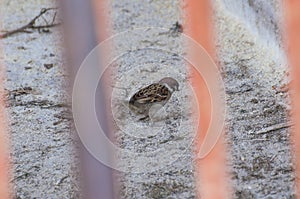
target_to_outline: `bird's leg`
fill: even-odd
[[[147,116],[140,118],[139,121],[144,121],[150,118],[148,114]]]
[[[164,119],[177,119],[181,116],[183,115],[180,113],[173,113],[169,115]]]

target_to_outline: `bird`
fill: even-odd
[[[142,88],[135,93],[130,99],[129,102],[129,108],[135,113],[140,114],[145,116],[139,119],[140,120],[145,120],[149,118],[149,112],[152,106],[156,105],[160,105],[160,108],[166,104],[168,102],[172,95],[174,91],[178,91],[179,89],[179,84],[174,78],[170,77],[166,77],[155,83],[153,83],[147,86]]]

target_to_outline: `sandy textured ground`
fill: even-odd
[[[12,158],[14,173],[13,180],[16,196],[16,198],[24,199],[31,198],[77,198],[76,177],[73,173],[74,164],[73,161],[74,154],[72,145],[74,144],[69,128],[70,107],[67,101],[67,92],[63,89],[66,85],[66,78],[64,71],[64,64],[62,56],[61,41],[61,35],[58,28],[53,28],[46,32],[33,31],[33,33],[27,34],[23,33],[3,39],[4,49],[4,62],[7,69],[7,79],[5,84],[8,94],[8,110],[10,115],[11,133],[11,144]],[[47,1],[10,1],[2,1],[1,6],[1,14],[3,14],[3,30],[11,30],[27,23],[40,12],[41,8],[56,7],[51,2]],[[53,64],[52,68],[47,69],[44,64]]]
[[[223,68],[223,73],[227,96],[228,117],[229,130],[227,134],[227,140],[230,147],[231,156],[232,178],[234,185],[236,198],[293,198],[293,191],[294,181],[293,166],[291,162],[291,153],[289,145],[289,132],[286,124],[289,107],[285,84],[287,83],[287,66],[284,61],[283,54],[281,47],[282,43],[278,28],[278,24],[279,20],[278,15],[279,7],[278,2],[253,1],[254,4],[242,3],[235,8],[230,6],[231,1],[217,1],[216,6],[217,19],[216,24],[219,34],[218,40],[220,61]],[[286,127],[272,131],[267,130],[277,126],[284,126]]]
[[[121,198],[195,198],[192,158],[190,147],[193,134],[190,117],[191,111],[191,104],[185,102],[193,95],[187,82],[188,70],[185,62],[180,56],[184,55],[180,33],[175,28],[174,23],[183,21],[179,1],[166,0],[162,1],[142,0],[113,0],[111,4],[112,33],[116,34],[125,31],[129,31],[128,35],[116,37],[116,56],[125,48],[132,48],[127,53],[123,54],[111,65],[116,71],[112,102],[117,126],[116,138],[120,147],[133,153],[119,153],[119,167],[128,172],[120,173],[121,189]],[[228,115],[226,116],[229,130],[226,134],[226,141],[229,147],[229,157],[228,172],[231,172],[235,198],[294,198],[294,177],[289,144],[289,132],[286,124],[289,107],[285,88],[287,67],[284,60],[278,19],[279,5],[277,1],[251,0],[247,1],[225,0],[214,0],[215,23],[218,33],[216,40],[219,58],[226,89]],[[12,159],[14,167],[14,184],[17,198],[78,198],[73,148],[74,141],[69,129],[69,107],[65,89],[66,81],[61,45],[61,35],[58,28],[51,28],[49,32],[23,33],[4,39],[4,58],[7,69],[8,110],[11,116],[11,131]],[[172,76],[180,82],[180,91],[174,94],[161,116],[167,119],[156,122],[140,122],[123,106],[123,102],[140,87],[159,80],[162,76]],[[2,1],[1,8],[3,15],[3,29],[10,30],[25,23],[45,7],[54,7],[47,1],[29,1],[23,2],[15,1]],[[159,27],[164,29],[143,28],[140,32],[131,32],[136,27]],[[172,157],[174,161],[164,161],[163,168],[160,161],[169,159],[165,157]],[[43,64],[54,64],[49,70]],[[153,172],[149,168],[159,168]]]
[[[117,55],[125,47],[130,46],[131,50],[119,57],[115,64],[116,70],[116,86],[114,98],[117,113],[115,118],[120,129],[116,134],[117,138],[122,149],[132,153],[119,153],[120,168],[126,168],[121,178],[122,189],[121,194],[122,198],[195,198],[191,145],[194,132],[193,123],[191,119],[192,103],[185,103],[193,97],[187,81],[188,75],[187,64],[182,57],[184,53],[180,34],[175,27],[176,22],[181,23],[179,1],[124,1],[119,0],[112,3],[113,28],[114,32],[130,31],[124,36],[116,39]],[[160,114],[161,118],[153,122],[141,122],[122,106],[118,106],[140,88],[167,76],[176,78],[180,85],[180,91],[174,94],[165,108],[165,112]],[[135,27],[143,27],[142,30],[134,30]],[[165,29],[158,29],[149,27],[159,27]]]

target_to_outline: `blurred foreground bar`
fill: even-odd
[[[8,141],[9,135],[8,127],[5,109],[5,93],[4,89],[5,69],[4,63],[0,60],[0,198],[7,199],[13,198],[12,197],[12,192],[10,184],[11,180],[11,175],[10,177],[11,172],[9,154],[9,150],[8,146],[9,140]],[[0,53],[2,54],[2,49],[0,49]],[[3,46],[1,45],[0,45],[1,48]]]
[[[297,198],[300,198],[300,138],[300,55],[299,57],[300,49],[300,14],[299,10],[300,6],[300,0],[287,0],[282,2],[285,4],[285,11],[284,9],[286,20],[287,45],[288,53],[287,51],[289,62],[291,67],[292,75],[291,91],[292,97],[292,104],[293,102],[292,111],[293,121],[295,125],[293,129],[292,140],[294,148],[295,155],[296,161],[295,159],[296,165],[296,182],[297,188],[296,192],[297,194]]]
[[[99,30],[105,30],[105,28],[98,25],[102,23],[95,23],[93,11],[94,11],[92,0],[63,0],[65,1],[60,1],[64,24],[64,36],[66,44],[66,49],[68,57],[68,66],[71,76],[71,88],[73,84],[75,76],[82,62],[90,52],[98,43],[99,39],[98,34]],[[83,179],[82,185],[84,193],[83,197],[86,199],[114,199],[112,169],[104,165],[97,160],[87,151],[85,147],[81,144],[80,149],[81,166],[84,180]],[[105,107],[98,106],[96,111],[100,121],[106,118],[106,114]],[[104,99],[104,92],[100,87],[97,91],[96,96],[99,100]],[[102,121],[102,127],[105,132],[108,132],[108,125],[105,125],[106,121]],[[105,19],[96,19],[100,21]],[[100,62],[99,67],[102,67]],[[88,129],[92,131],[95,129]],[[83,113],[82,117],[84,117]]]
[[[4,88],[4,81],[6,77],[5,75],[6,73],[6,69],[4,64],[3,53],[2,54],[3,46],[0,39],[0,58],[1,56],[0,63],[0,198],[7,199],[13,198],[12,197],[12,188],[10,183],[12,182],[11,175],[12,168],[10,167],[9,150],[9,135],[7,115],[6,110],[5,112],[6,94]],[[1,24],[1,18],[0,21],[0,30],[2,29]]]
[[[197,197],[203,199],[222,199],[230,197],[230,188],[228,184],[230,181],[226,172],[226,151],[222,134],[221,136],[210,153],[203,158],[197,158],[195,162],[197,193]],[[188,0],[186,10],[187,16],[185,33],[192,38],[206,50],[212,58],[215,58],[214,44],[212,38],[213,27],[211,2],[208,0]],[[195,151],[199,153],[207,135],[213,132],[209,131],[209,126],[212,121],[212,108],[216,110],[219,107],[212,107],[213,105],[211,99],[213,97],[221,97],[216,93],[210,93],[208,89],[205,81],[201,75],[196,71],[194,67],[191,67],[192,71],[191,70],[192,76],[191,81],[195,91],[200,109],[200,116],[199,127],[195,140]],[[197,52],[188,52],[193,56],[197,58]],[[201,65],[204,62],[198,59],[197,63]],[[207,78],[215,78],[213,77],[204,77]],[[218,85],[218,82],[214,83]]]

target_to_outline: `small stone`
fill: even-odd
[[[254,98],[250,100],[252,101],[251,102],[255,104],[257,104],[259,101],[255,98]]]
[[[50,69],[55,65],[51,63],[52,64],[44,64],[44,66],[46,69]]]
[[[25,50],[27,49],[23,46],[18,46],[17,49],[20,50]]]

